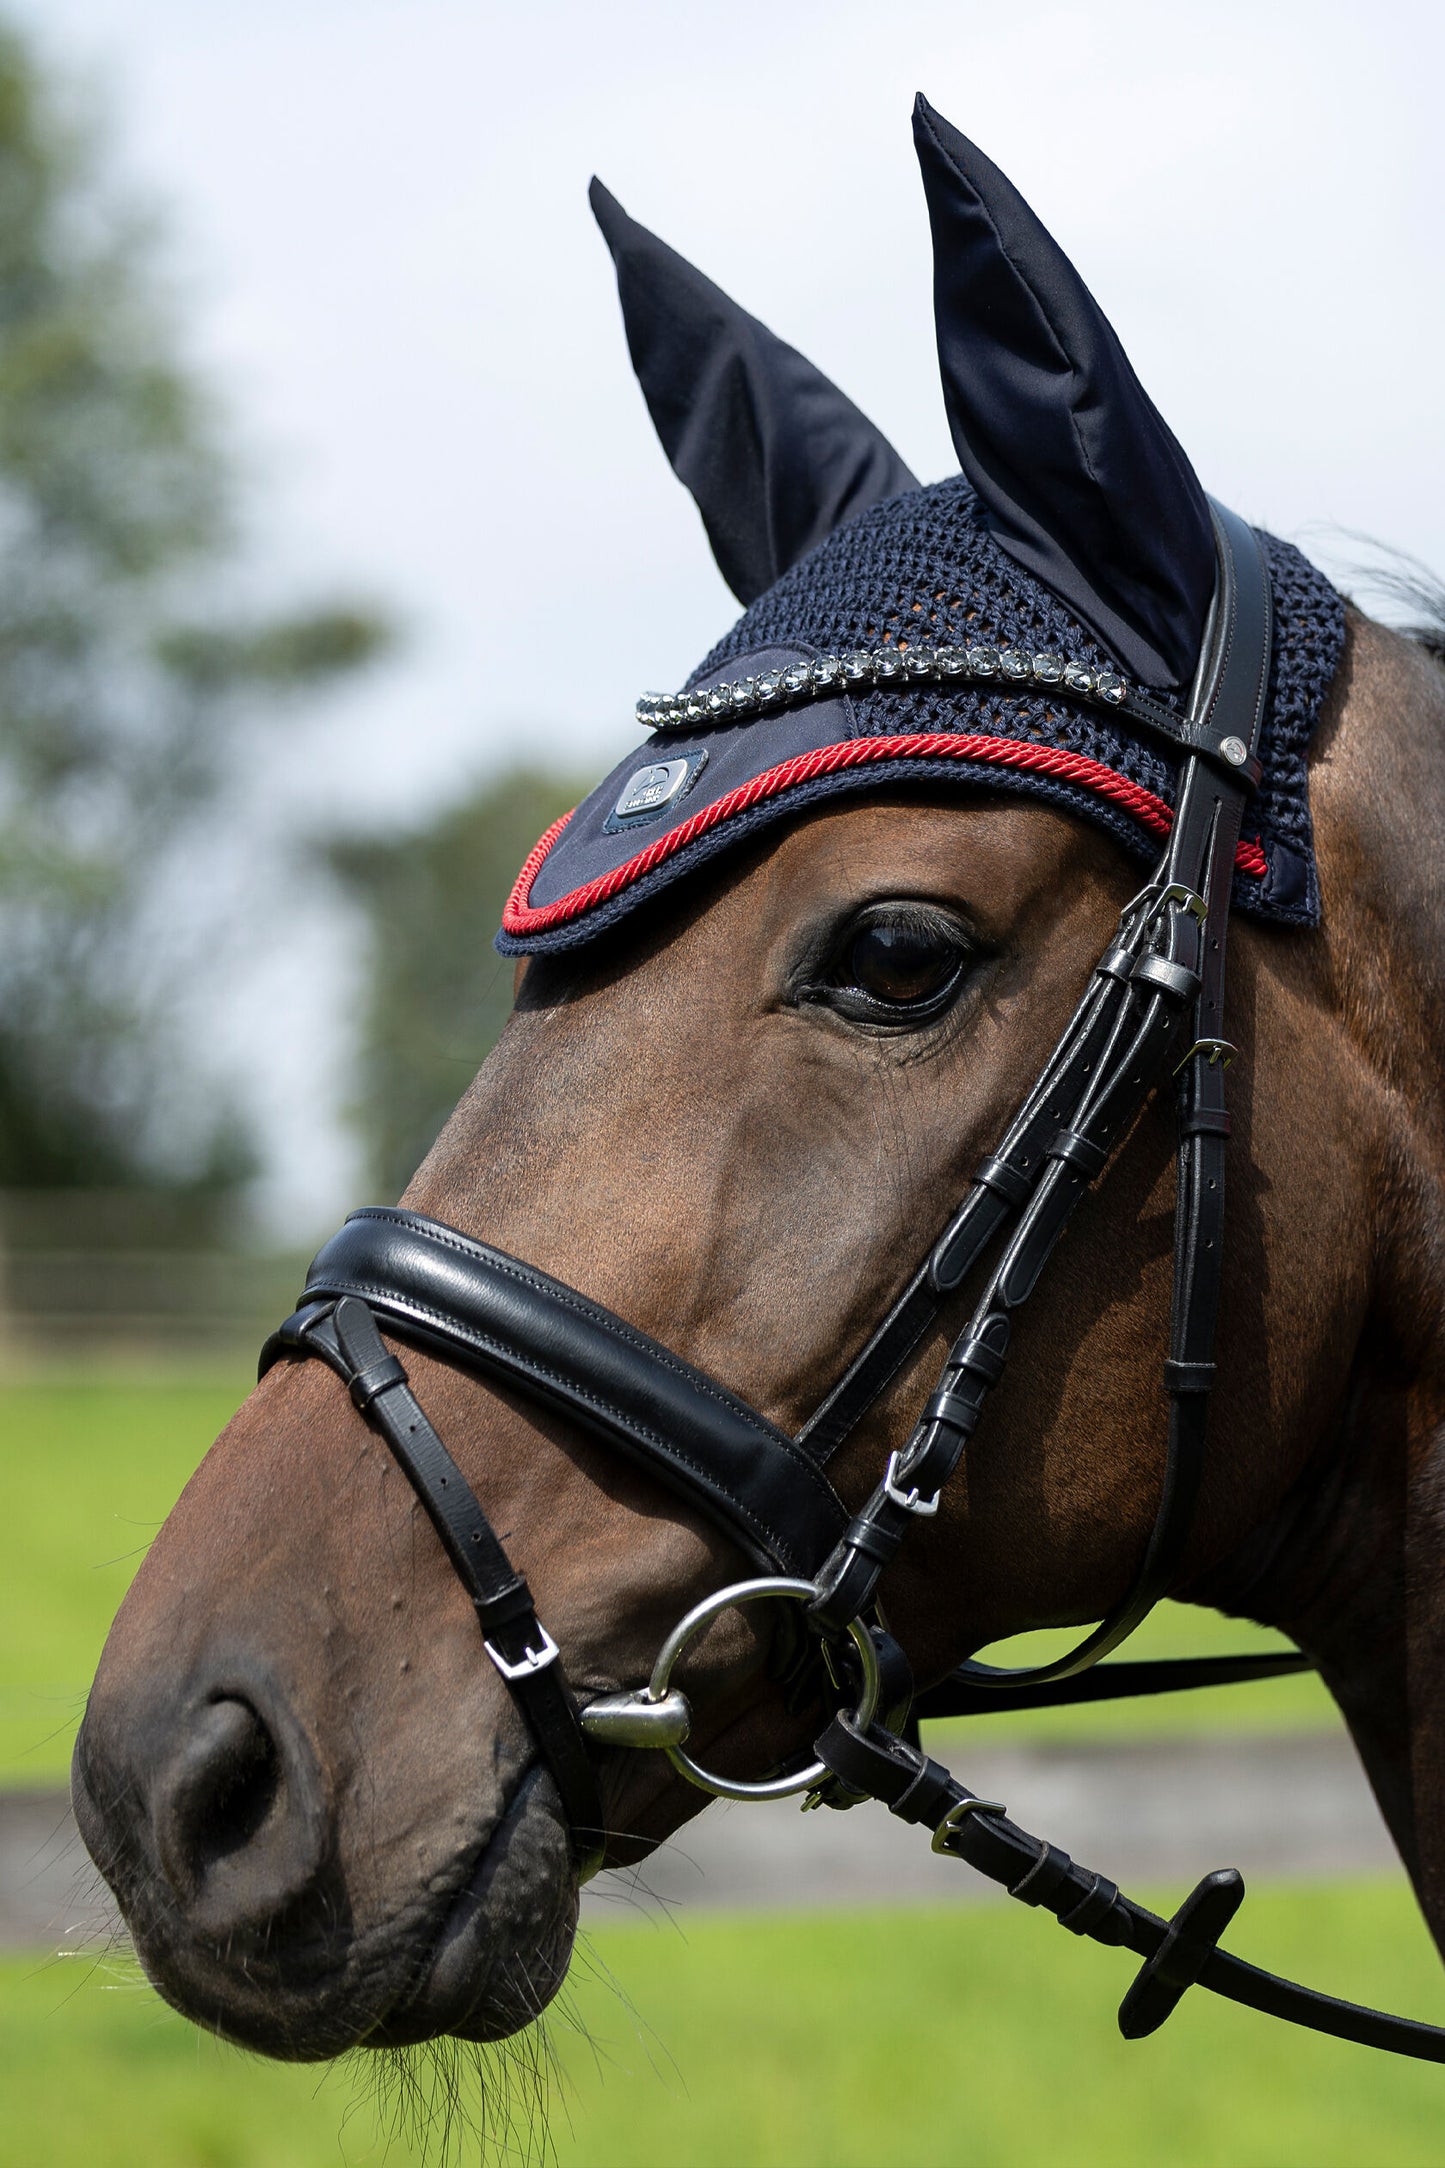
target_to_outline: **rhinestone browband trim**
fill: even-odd
[[[921,682],[1001,684],[1011,689],[1062,687],[1073,696],[1114,709],[1125,704],[1131,689],[1122,675],[1108,669],[1096,670],[1057,654],[987,646],[935,646],[920,644],[825,655],[813,660],[692,691],[669,695],[645,694],[636,702],[636,719],[645,729],[663,731],[735,719],[743,720],[793,704],[806,697],[858,690],[897,688]]]

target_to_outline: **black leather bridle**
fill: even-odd
[[[1208,1874],[1167,1922],[973,1794],[918,1744],[919,1719],[1236,1681],[1310,1668],[1301,1654],[1098,1665],[1175,1583],[1202,1476],[1222,1260],[1228,1045],[1222,1034],[1225,941],[1242,813],[1256,781],[1271,656],[1270,583],[1256,536],[1236,515],[1215,507],[1218,581],[1200,663],[1184,714],[1131,690],[1123,711],[1182,757],[1173,826],[1154,878],[1128,906],[1044,1072],[891,1311],[796,1437],[788,1436],[718,1382],[568,1286],[440,1223],[400,1208],[356,1212],[313,1262],[300,1307],[265,1344],[262,1373],[283,1356],[319,1356],[339,1374],[416,1489],[477,1611],[487,1653],[512,1695],[559,1790],[580,1875],[601,1865],[606,1843],[593,1757],[595,1747],[659,1747],[691,1782],[738,1797],[806,1789],[830,1807],[881,1798],[896,1816],[932,1828],[934,1849],[965,1861],[1077,1935],[1131,1950],[1145,1961],[1118,2014],[1127,2038],[1156,2030],[1192,1984],[1315,2030],[1428,2060],[1445,2061],[1445,2031],[1327,1997],[1249,1965],[1217,1946],[1245,1891],[1234,1869]],[[1012,1314],[1028,1299],[1072,1212],[1151,1093],[1173,1077],[1179,1139],[1167,1453],[1154,1525],[1134,1584],[1109,1616],[1062,1659],[1022,1672],[968,1662],[943,1683],[915,1696],[906,1660],[877,1614],[878,1581],[914,1525],[933,1514],[1006,1363]],[[693,1608],[668,1637],[646,1688],[577,1704],[531,1596],[380,1333],[506,1381],[633,1457],[724,1530],[757,1571]],[[670,1673],[691,1637],[724,1608],[771,1594],[800,1603],[837,1706],[807,1766],[749,1786],[710,1775],[684,1752],[692,1716]],[[827,1474],[830,1459],[934,1325],[942,1307],[995,1245],[999,1255],[921,1417],[862,1508],[851,1518]]]

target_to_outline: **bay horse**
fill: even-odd
[[[585,1873],[642,1859],[719,1789],[812,1787],[831,1806],[873,1793],[1070,1925],[1145,1957],[1144,2031],[1193,1979],[1298,2016],[1217,1945],[1239,1891],[1215,1875],[1165,1924],[947,1780],[909,1728],[910,1681],[997,1691],[972,1652],[1027,1628],[1107,1621],[1041,1683],[1067,1691],[1161,1592],[1281,1629],[1342,1708],[1431,1930],[1445,1946],[1445,1210],[1444,682],[1436,651],[1343,610],[1311,567],[1209,503],[1076,272],[990,163],[920,100],[914,122],[934,233],[940,365],[963,476],[926,490],[844,396],[593,187],[648,405],[747,616],[682,692],[640,703],[652,738],[528,859],[499,940],[518,960],[514,1015],[396,1209],[360,1215],[322,1255],[257,1387],[196,1472],[137,1575],[108,1638],[74,1756],[76,1817],[159,1992],[202,2025],[279,2058],[516,2032],[565,1976]],[[1325,2028],[1439,2057],[1439,2035],[1318,2000]],[[1233,898],[1228,1041],[1222,1028],[1223,930]]]

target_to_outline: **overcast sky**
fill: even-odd
[[[1360,554],[1348,532],[1371,533],[1445,567],[1442,439],[1445,10],[1409,3],[1162,6],[735,0],[725,7],[561,0],[20,0],[47,54],[98,86],[114,122],[121,168],[168,210],[193,354],[220,387],[258,475],[256,554],[280,585],[350,586],[388,601],[408,630],[396,662],[286,743],[292,818],[329,805],[380,820],[425,813],[490,767],[543,752],[599,772],[635,739],[630,703],[641,688],[677,684],[735,614],[691,505],[666,468],[629,370],[609,261],[585,202],[593,169],[627,205],[843,385],[926,479],[953,471],[931,340],[929,238],[907,121],[918,88],[1004,167],[1074,258],[1210,490],[1337,571]],[[279,1152],[272,1189],[304,1224],[340,1209],[354,1178],[334,1115],[336,1018],[279,953],[266,980],[276,1050],[253,1064],[253,1088]]]

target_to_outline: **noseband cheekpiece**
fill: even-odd
[[[1185,716],[1126,688],[1117,704],[1182,756],[1173,825],[1154,879],[1131,901],[1043,1073],[900,1298],[797,1437],[790,1437],[709,1376],[568,1286],[442,1224],[403,1209],[358,1211],[313,1261],[300,1307],[267,1342],[260,1364],[317,1354],[339,1374],[412,1483],[476,1609],[486,1647],[557,1786],[582,1877],[601,1866],[606,1844],[592,1748],[659,1748],[688,1781],[733,1798],[810,1793],[809,1803],[845,1809],[871,1797],[933,1832],[933,1850],[962,1860],[1069,1929],[1144,1960],[1118,2014],[1126,2038],[1153,2033],[1193,1984],[1298,2025],[1404,2055],[1445,2062],[1445,2031],[1332,1998],[1251,1966],[1217,1946],[1245,1894],[1237,1870],[1209,1873],[1167,1922],[970,1792],[918,1745],[918,1719],[1226,1683],[1311,1668],[1302,1654],[1097,1665],[1174,1585],[1200,1488],[1221,1274],[1228,1044],[1222,1033],[1225,939],[1243,807],[1256,781],[1273,640],[1270,583],[1256,535],[1218,506],[1215,601]],[[1022,1672],[971,1662],[921,1695],[875,1604],[880,1577],[917,1521],[933,1516],[1006,1362],[1012,1313],[1029,1297],[1072,1212],[1151,1093],[1173,1078],[1179,1139],[1167,1450],[1157,1514],[1135,1582],[1112,1613],[1063,1658]],[[646,1687],[577,1704],[531,1595],[380,1335],[391,1335],[506,1382],[634,1457],[722,1529],[757,1571],[694,1607],[667,1638]],[[750,1784],[711,1775],[685,1752],[692,1712],[670,1677],[689,1640],[724,1609],[770,1596],[799,1603],[838,1706],[805,1766]],[[919,1420],[862,1509],[850,1518],[827,1473],[830,1458],[898,1372],[993,1243],[1003,1250]]]

